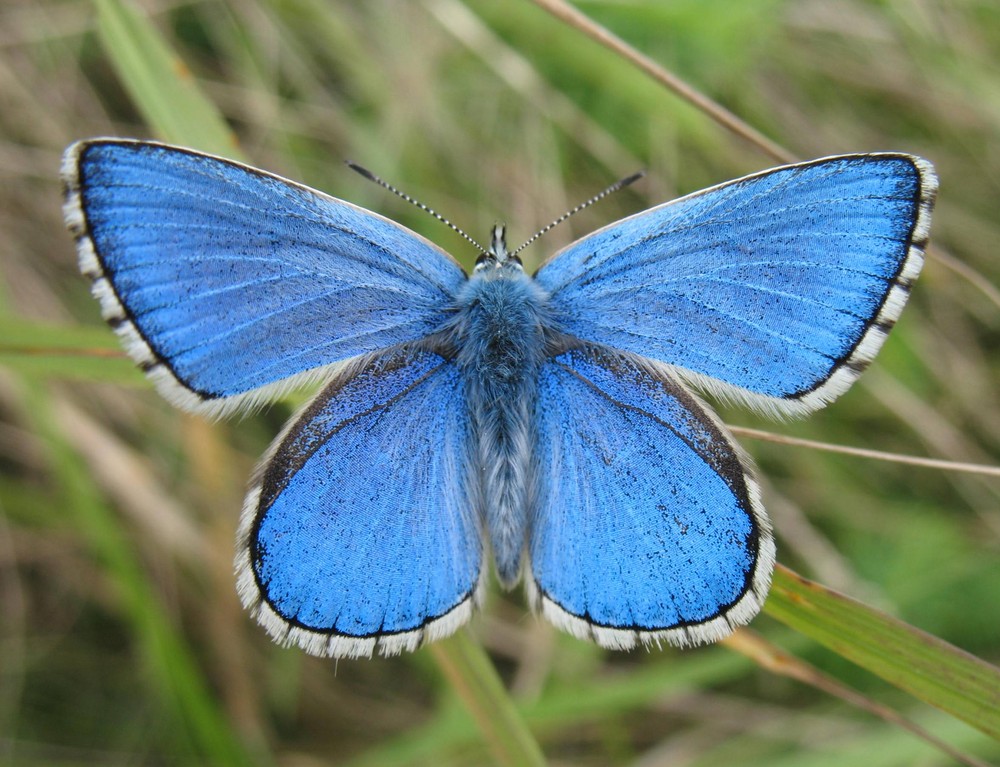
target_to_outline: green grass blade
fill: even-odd
[[[716,685],[732,683],[753,669],[753,665],[746,657],[717,648],[693,654],[670,653],[669,663],[643,665],[641,673],[605,674],[600,672],[583,682],[553,680],[537,699],[516,705],[520,714],[531,727],[531,732],[556,740],[562,734],[631,714],[664,699],[693,690],[709,689]],[[348,764],[352,767],[406,767],[425,764],[436,756],[467,750],[475,736],[470,723],[470,707],[441,707],[433,719],[393,739],[381,743]],[[573,640],[562,640],[567,647]]]
[[[99,31],[102,43],[129,95],[148,123],[163,140],[238,159],[240,151],[233,133],[217,108],[201,91],[185,65],[175,54],[148,19],[120,0],[97,0]]]
[[[779,565],[765,609],[768,614],[912,695],[957,717],[994,738],[1000,739],[1000,669],[912,626],[802,577]]]
[[[37,434],[44,439],[51,471],[63,500],[61,507],[73,514],[75,524],[100,567],[117,588],[123,616],[129,623],[153,687],[158,691],[167,715],[176,718],[178,748],[191,754],[195,762],[239,766],[250,763],[248,755],[229,726],[190,649],[171,623],[162,601],[150,583],[119,521],[96,487],[84,462],[62,435],[52,402],[41,388],[22,387]]]
[[[132,385],[147,386],[146,379],[122,350],[119,341],[105,326],[69,326],[36,322],[4,314],[0,319],[0,365],[24,375],[51,378],[110,381]]]
[[[528,767],[545,765],[546,761],[539,746],[507,693],[494,667],[482,647],[463,631],[446,640],[429,645],[440,668],[475,720],[498,764],[513,767]]]

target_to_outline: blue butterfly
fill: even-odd
[[[107,139],[74,144],[64,157],[67,223],[78,242],[80,267],[124,346],[165,397],[183,409],[216,416],[262,404],[303,383],[322,379],[324,387],[273,443],[251,482],[238,534],[236,568],[241,601],[276,641],[322,656],[352,657],[399,653],[455,632],[483,600],[488,546],[501,584],[510,589],[524,574],[529,602],[557,627],[615,650],[663,642],[682,647],[719,640],[757,615],[768,590],[776,549],[750,463],[723,425],[689,387],[775,415],[807,413],[842,394],[873,358],[902,309],[922,264],[937,181],[930,163],[901,153],[840,156],[769,170],[680,198],[612,224],[564,248],[530,277],[507,249],[501,227],[469,277],[449,255],[420,236],[370,211],[239,163],[156,143]]]

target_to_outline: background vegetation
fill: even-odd
[[[97,135],[169,138],[235,156],[392,216],[470,262],[477,254],[443,226],[345,169],[344,157],[366,165],[484,240],[494,220],[507,220],[515,242],[617,178],[646,167],[648,179],[564,224],[525,254],[535,262],[577,236],[645,206],[773,164],[775,160],[529,0],[325,2],[321,0],[6,1],[0,9],[0,758],[16,764],[473,764],[535,753],[525,722],[551,764],[720,765],[929,765],[999,761],[995,669],[909,631],[912,625],[989,662],[1000,660],[1000,485],[995,476],[846,456],[748,437],[743,441],[760,465],[783,565],[875,608],[873,613],[781,576],[764,614],[724,647],[615,655],[559,634],[526,614],[520,593],[495,593],[466,638],[400,658],[334,663],[276,647],[242,614],[232,585],[232,540],[247,475],[301,397],[242,420],[213,424],[179,413],[160,399],[120,353],[80,275],[60,214],[59,156],[66,143]],[[799,157],[887,149],[917,152],[935,162],[943,182],[931,237],[937,248],[902,319],[872,370],[837,403],[804,421],[768,425],[739,410],[722,410],[727,422],[829,443],[996,466],[1000,447],[999,355],[1000,7],[992,0],[792,0],[636,2],[580,2],[578,8]],[[213,131],[214,109],[222,112],[233,134]],[[490,686],[494,667],[509,694]]]

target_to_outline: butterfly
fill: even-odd
[[[776,550],[751,462],[695,390],[774,415],[804,415],[843,394],[873,358],[897,319],[922,266],[937,182],[931,163],[899,152],[837,156],[765,171],[682,197],[611,224],[567,246],[529,276],[498,226],[470,276],[445,251],[388,218],[261,170],[187,149],[143,141],[100,139],[73,144],[64,155],[65,218],[78,246],[80,268],[128,353],[170,402],[188,411],[217,416],[261,405],[297,386],[321,379],[323,387],[273,442],[251,481],[237,535],[237,589],[243,604],[275,640],[319,656],[356,657],[398,653],[456,632],[483,601],[489,551],[500,583],[509,589],[523,577],[529,604],[559,628],[607,648],[628,649],[645,644],[698,645],[723,638],[758,614],[769,588]]]

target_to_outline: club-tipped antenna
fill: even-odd
[[[362,166],[350,161],[345,161],[346,165],[359,174],[433,216],[435,218],[449,227],[478,249],[481,254],[487,252],[482,246],[464,231],[444,217],[426,205],[398,189]]]
[[[614,183],[596,195],[563,214],[552,222],[538,231],[530,237],[510,254],[511,257],[515,256],[541,236],[573,215],[583,210],[611,194],[628,186],[646,175],[644,171],[639,171]]]

